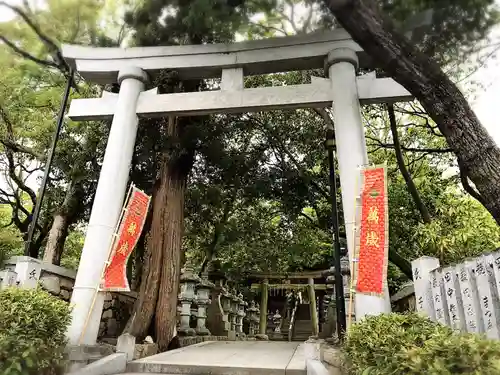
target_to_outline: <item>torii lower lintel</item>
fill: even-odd
[[[155,89],[140,93],[136,111],[139,117],[163,117],[169,115],[185,116],[202,115],[217,113],[237,113],[263,111],[282,109],[315,108],[330,107],[332,103],[331,83],[329,79],[313,77],[311,84],[256,88],[236,90],[222,90],[199,92],[167,94],[157,94]],[[390,78],[376,78],[371,75],[359,76],[356,81],[360,104],[390,103],[412,100],[412,97],[407,90]],[[103,97],[94,99],[76,99],[71,102],[68,117],[76,121],[99,120],[110,120],[115,113],[118,94],[106,93]]]

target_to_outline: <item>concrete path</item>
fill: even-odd
[[[134,373],[179,374],[188,375],[306,375],[306,370],[303,343],[291,342],[244,341],[216,341],[206,342],[167,352],[131,362],[127,366],[127,372]]]

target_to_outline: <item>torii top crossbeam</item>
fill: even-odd
[[[373,75],[356,77],[357,67],[370,68],[369,61],[361,49],[343,29],[306,35],[227,44],[161,47],[117,48],[98,48],[63,45],[63,57],[85,80],[101,84],[120,82],[120,90],[118,94],[104,92],[101,98],[72,100],[68,116],[74,120],[90,120],[113,119],[72,296],[72,321],[67,333],[70,343],[94,344],[97,338],[104,299],[103,293],[96,294],[119,218],[128,183],[129,173],[140,117],[161,117],[171,115],[199,115],[211,113],[243,112],[290,108],[329,107],[333,108],[344,217],[350,259],[353,260],[355,227],[354,223],[356,198],[359,194],[359,167],[368,163],[364,133],[360,112],[360,103],[379,103],[410,100],[411,96],[405,89],[390,78],[377,78]],[[146,81],[162,70],[176,71],[181,79],[203,79],[221,77],[220,90],[200,92],[158,94],[156,89],[144,91]],[[244,88],[244,76],[321,68],[327,71],[329,79],[312,77],[311,84],[287,86]],[[355,299],[356,317],[391,311],[387,292],[386,298],[356,294]]]
[[[357,53],[361,68],[369,68],[369,60],[358,44],[354,42],[346,31],[341,28],[331,31],[323,31],[305,35],[282,37],[228,44],[193,45],[153,47],[115,48],[99,48],[69,45],[63,45],[62,50],[66,61],[88,81],[104,84],[117,82],[118,73],[123,67],[132,66],[140,68],[152,75],[161,70],[168,69],[177,71],[182,79],[197,79],[221,77],[221,70],[229,68],[243,68],[245,76],[298,70],[317,69],[324,69],[325,58],[331,50],[342,48],[349,48]]]

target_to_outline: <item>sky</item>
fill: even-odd
[[[484,87],[475,93],[475,97],[470,103],[472,107],[482,124],[500,146],[500,126],[497,125],[499,115],[496,107],[500,102],[500,53],[499,56],[494,56],[488,60],[488,63],[482,67],[473,75],[469,78],[477,81]],[[14,14],[9,10],[5,8],[0,10],[0,22],[8,20],[12,18]],[[500,24],[492,32],[491,37],[498,40],[500,39]],[[13,5],[21,4],[21,0],[10,0],[9,3]],[[496,0],[496,2],[500,8],[500,0]],[[36,2],[44,2],[42,0]]]

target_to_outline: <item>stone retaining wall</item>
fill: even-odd
[[[69,302],[70,300],[76,276],[76,271],[68,269],[28,257],[13,257],[6,262],[6,268],[13,271],[22,269],[25,276],[31,277],[34,283],[36,278],[38,283],[47,291],[65,301]],[[122,332],[131,314],[137,295],[135,292],[110,292],[106,293],[104,306],[98,338],[117,338]],[[19,284],[26,284],[22,279],[21,273],[18,277]],[[22,267],[18,266],[20,264],[24,265]]]

